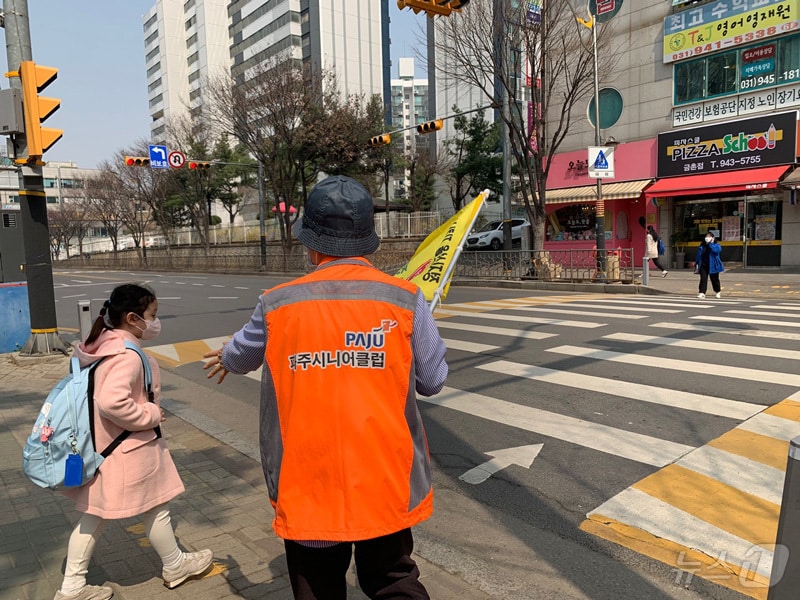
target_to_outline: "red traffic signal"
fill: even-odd
[[[125,156],[124,158],[126,166],[150,166],[150,159],[146,157],[139,157]]]
[[[189,161],[188,166],[189,170],[207,170],[210,166],[210,162],[204,161]]]
[[[420,134],[425,134],[440,130],[443,128],[443,119],[437,119],[431,121],[425,122],[417,126],[417,132]]]

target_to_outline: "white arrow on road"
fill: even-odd
[[[481,483],[497,472],[511,465],[516,465],[526,468],[530,468],[534,460],[538,455],[544,444],[531,445],[512,448],[502,449],[484,453],[495,458],[471,469],[459,477],[459,479],[471,484],[477,484]]]

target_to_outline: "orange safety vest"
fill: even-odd
[[[411,342],[418,286],[381,272],[363,258],[327,260],[311,274],[268,290],[262,297],[267,338],[262,386],[260,437],[263,467],[274,512],[273,530],[283,539],[300,540],[355,541],[374,538],[408,528],[431,516],[433,505],[429,449],[416,401],[414,359]]]

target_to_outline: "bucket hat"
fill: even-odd
[[[373,208],[373,200],[367,189],[354,179],[344,176],[331,176],[316,184],[311,191],[306,201],[304,213],[294,226],[293,232],[299,241],[308,248],[329,256],[342,257],[362,256],[373,253],[378,248],[380,241],[374,229]]]

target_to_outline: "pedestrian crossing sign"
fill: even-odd
[[[614,146],[604,146],[602,147],[589,147],[588,152],[588,174],[590,178],[612,178],[615,176],[614,171]]]

